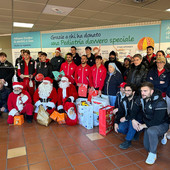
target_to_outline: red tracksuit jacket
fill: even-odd
[[[76,83],[75,82],[75,80],[74,76],[75,78],[75,73],[77,66],[73,61],[69,64],[67,61],[63,63],[62,64],[60,70],[61,73],[62,69],[67,77],[68,76],[69,79],[72,84]]]
[[[91,67],[88,65],[87,65],[84,67],[82,67],[82,64],[78,66],[75,73],[75,80],[76,84],[79,83],[86,84],[90,86],[91,87],[93,86],[92,77],[91,71]]]
[[[99,88],[99,90],[103,90],[102,89],[104,85],[104,83],[106,76],[107,71],[105,67],[106,66],[101,65],[98,69],[96,65],[96,64],[91,67],[91,68],[93,83],[93,87],[95,88]]]

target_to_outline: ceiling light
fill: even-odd
[[[166,11],[170,12],[170,8],[168,9],[166,9]]]
[[[13,22],[13,26],[16,27],[21,27],[28,28],[32,28],[34,24],[28,23],[23,23],[17,22]]]

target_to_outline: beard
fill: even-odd
[[[18,90],[13,90],[14,94],[19,94],[23,91],[20,89]]]
[[[38,93],[40,98],[45,99],[47,99],[50,95],[52,91],[53,87],[53,85],[51,84],[47,84],[41,83],[38,88],[39,89]]]
[[[63,89],[65,89],[70,86],[70,83],[68,82],[64,82],[64,84],[61,80],[59,83],[59,87]]]

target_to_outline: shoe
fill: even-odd
[[[32,123],[33,117],[33,115],[26,115],[26,119],[27,123]]]
[[[148,156],[145,162],[150,165],[154,164],[157,158],[157,154],[156,154],[149,152]]]
[[[162,137],[161,143],[164,145],[166,145],[167,141],[167,133],[165,133],[163,139]]]
[[[167,133],[167,139],[170,139],[170,131],[168,132]]]
[[[127,141],[127,140],[118,146],[120,147],[118,148],[124,149],[128,149],[131,145],[131,141]]]

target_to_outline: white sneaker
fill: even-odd
[[[168,132],[167,133],[167,139],[170,139],[170,131]]]
[[[162,138],[161,142],[164,146],[167,142],[167,133],[165,133],[163,138]]]
[[[145,162],[150,165],[154,164],[157,158],[157,154],[156,154],[149,152],[148,156]]]

